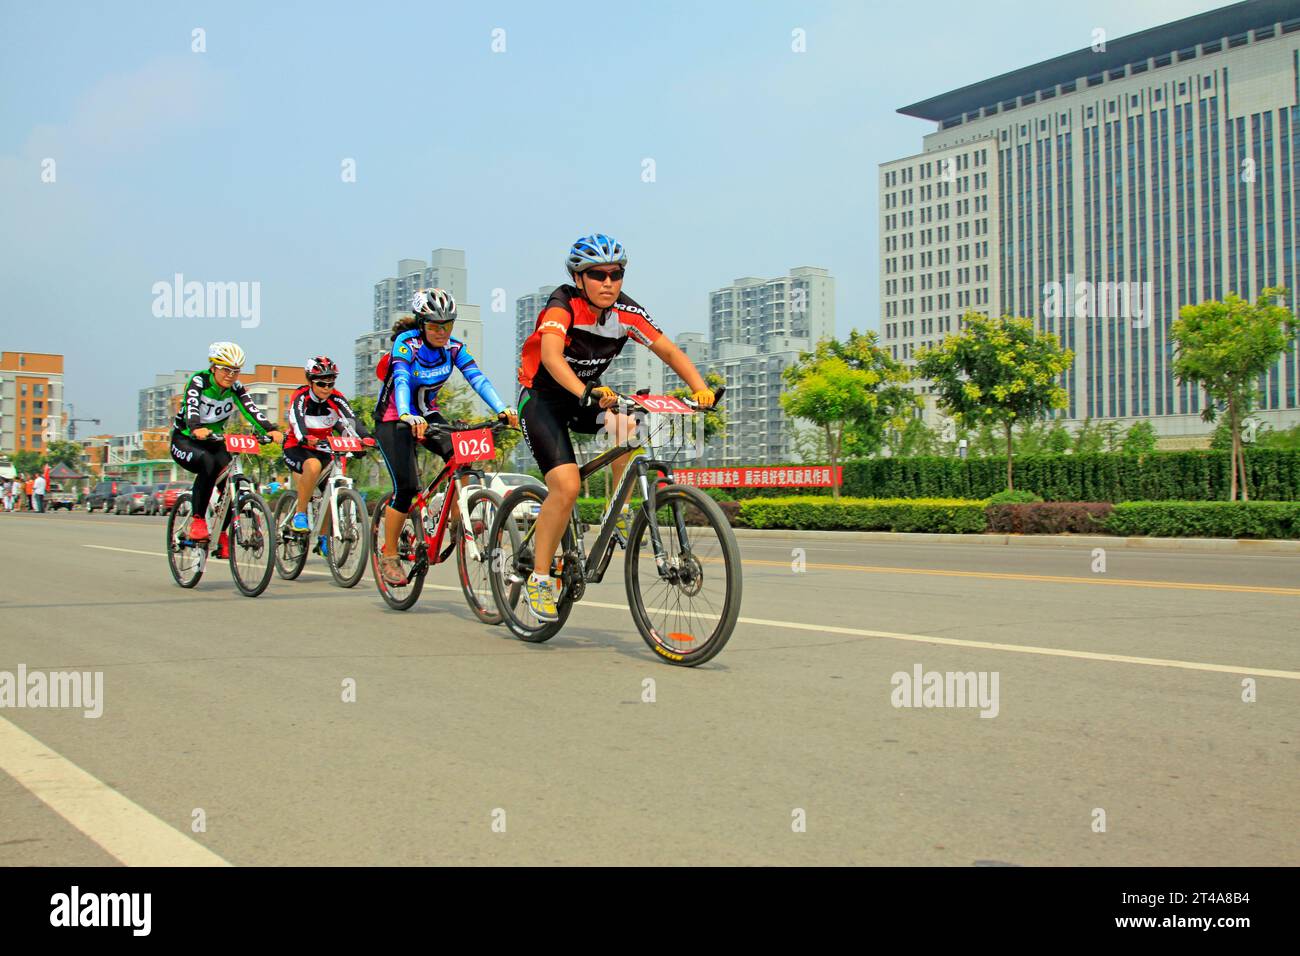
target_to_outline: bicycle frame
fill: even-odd
[[[219,533],[225,530],[225,523],[232,501],[237,501],[245,486],[253,483],[242,471],[242,454],[233,454],[231,462],[220,471],[214,481],[214,489],[219,489],[216,501],[209,504],[209,509],[212,513],[212,525],[217,528]],[[203,542],[203,554],[198,561],[201,571],[206,561],[207,551],[212,539]],[[187,538],[183,539],[191,544],[201,543]]]
[[[451,506],[454,499],[457,503],[462,517],[468,514],[468,499],[471,484],[462,479],[473,477],[482,487],[487,485],[485,473],[481,468],[474,468],[471,462],[462,461],[454,457],[413,500],[412,508],[421,518],[419,523],[422,539],[418,549],[413,574],[440,563],[447,559],[454,549],[454,540],[443,549],[443,538],[450,520]],[[424,517],[427,504],[445,481],[455,488],[455,498],[445,492],[433,533],[429,533]],[[475,540],[466,540],[467,555],[472,561],[483,561],[484,557]],[[448,430],[449,432],[475,430],[496,425],[499,421],[495,420]]]
[[[481,486],[487,484],[484,472],[465,463],[453,463],[444,466],[435,478],[414,499],[412,508],[423,517],[427,504],[444,482],[450,482],[456,489],[454,500],[458,503],[461,516],[468,513],[467,500],[470,489],[468,481],[462,485],[462,479],[473,476]],[[454,542],[448,544],[446,549],[442,548],[443,538],[450,520],[453,496],[444,493],[433,534],[430,534],[424,521],[420,523],[424,550],[420,557],[428,561],[428,565],[436,565],[447,559],[453,549]],[[480,561],[482,556],[475,541],[466,541],[468,557]]]
[[[628,464],[589,552],[584,556],[580,550],[556,556],[563,560],[559,577],[574,589],[574,600],[580,599],[587,583],[600,583],[613,556],[618,512],[630,499],[635,485],[641,491],[656,567],[662,578],[672,575],[655,516],[657,509],[656,498],[658,487],[675,482],[671,463],[655,459],[652,437],[648,435],[645,445],[625,443],[605,451],[579,468],[580,480],[587,478],[623,455],[644,450],[645,455],[636,455]],[[582,527],[576,506],[570,514],[569,525],[573,542],[582,542]],[[636,418],[646,411],[627,396],[619,395],[619,406]],[[678,539],[682,550],[688,550],[688,534],[680,513],[675,516]],[[569,557],[578,558],[581,568],[581,578],[566,574]],[[516,553],[529,542],[536,528],[535,521],[516,546]],[[656,474],[650,481],[651,471]]]
[[[312,493],[320,491],[322,495],[322,506],[317,511],[310,530],[306,532],[294,532],[288,528],[288,533],[305,535],[310,539],[320,535],[327,514],[331,521],[331,537],[337,539],[339,524],[337,518],[338,491],[345,488],[352,488],[354,484],[352,479],[346,476],[346,453],[331,451],[331,461],[323,468]],[[292,514],[286,519],[292,522]],[[296,490],[285,492],[296,494]]]

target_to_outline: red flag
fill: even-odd
[[[44,465],[44,477],[46,485],[47,494],[48,494],[50,482],[50,468],[48,464]]]

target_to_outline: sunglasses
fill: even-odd
[[[452,327],[456,319],[441,319],[437,320],[433,319],[425,319],[423,323],[426,327],[431,325],[441,329],[448,329]]]
[[[311,384],[327,387],[332,387],[336,381],[336,377],[332,377],[328,378],[316,378],[311,380]]]
[[[237,376],[242,372],[242,368],[235,368],[217,365],[219,366],[214,366],[214,370],[231,376]]]
[[[608,270],[589,269],[584,271],[583,275],[594,278],[598,283],[602,283],[608,280],[615,282],[621,281],[624,277],[626,271],[622,268],[616,268],[612,270]]]

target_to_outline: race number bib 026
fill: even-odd
[[[354,436],[341,436],[333,435],[329,437],[329,445],[332,450],[336,452],[359,452],[363,450],[363,445],[361,440]]]
[[[495,458],[495,446],[492,432],[489,428],[470,431],[456,432],[452,437],[454,451],[456,459],[460,462],[471,462]]]
[[[694,411],[678,398],[662,395],[633,395],[635,401],[648,412],[657,413],[690,414]]]
[[[250,435],[234,434],[227,434],[225,438],[225,448],[233,454],[256,454],[259,449],[259,444],[256,438]]]

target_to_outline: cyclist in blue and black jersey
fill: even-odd
[[[384,543],[379,556],[380,571],[387,583],[398,586],[406,581],[396,556],[401,528],[419,487],[415,450],[417,443],[448,461],[452,456],[452,442],[445,432],[426,435],[429,424],[447,425],[437,406],[437,395],[456,369],[497,416],[517,428],[518,416],[503,402],[462,341],[450,335],[457,314],[454,298],[442,289],[419,290],[412,299],[415,327],[404,331],[400,322],[396,328],[383,384],[375,409],[375,436],[393,481],[394,494],[385,516]]]

